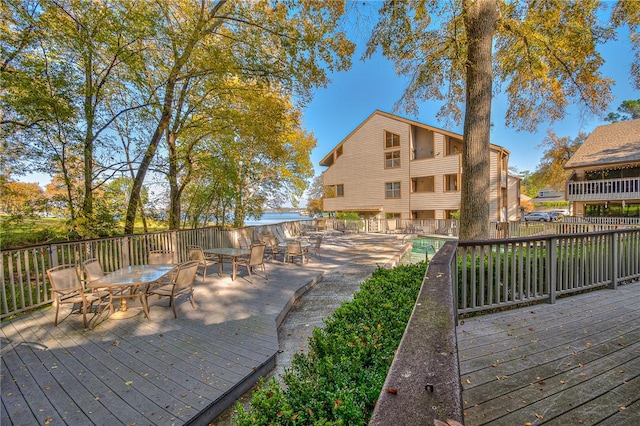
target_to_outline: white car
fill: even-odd
[[[532,212],[525,214],[524,219],[526,221],[534,221],[547,222],[552,220],[551,216],[548,213],[544,212]]]

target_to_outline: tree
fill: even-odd
[[[636,119],[640,119],[640,99],[636,100],[624,100],[621,104],[617,109],[618,112],[610,112],[604,120],[614,123],[621,121],[631,120]]]
[[[321,213],[323,210],[324,186],[323,183],[322,175],[317,175],[313,180],[309,189],[308,190],[308,198],[307,211],[314,213]]]
[[[45,199],[44,192],[37,183],[27,183],[10,181],[0,185],[0,192],[2,195],[0,203],[0,210],[13,216],[32,216],[45,211]]]
[[[146,52],[157,55],[147,61],[158,74],[153,80],[162,100],[155,129],[145,151],[135,177],[126,215],[125,233],[132,232],[141,189],[147,172],[155,155],[161,139],[166,132],[175,114],[180,92],[179,83],[194,75],[233,76],[241,81],[254,81],[271,88],[280,87],[283,93],[298,94],[301,104],[307,99],[312,88],[327,84],[326,70],[340,70],[349,67],[353,46],[337,28],[340,16],[344,13],[344,2],[294,2],[290,3],[250,2],[229,2],[221,0],[194,5],[187,2],[157,2],[158,22],[162,31],[156,39],[157,44]],[[231,68],[219,66],[229,64]]]
[[[587,135],[581,132],[576,138],[572,139],[569,137],[558,137],[553,131],[548,131],[547,137],[537,146],[544,149],[542,158],[538,167],[535,173],[535,179],[539,182],[542,187],[550,187],[557,190],[563,189],[565,184],[571,173],[570,171],[563,169],[566,163],[583,143]]]
[[[613,28],[597,21],[601,4],[594,0],[575,2],[552,0],[543,2],[486,0],[464,0],[460,2],[440,2],[436,0],[389,1],[384,2],[379,11],[379,20],[368,43],[367,56],[372,55],[379,46],[384,56],[394,61],[398,72],[410,76],[409,84],[397,105],[410,113],[416,113],[418,100],[435,99],[445,101],[438,117],[459,121],[463,115],[461,105],[464,101],[464,134],[462,160],[463,176],[460,238],[469,240],[488,238],[489,214],[487,196],[489,185],[489,133],[491,122],[491,102],[494,94],[504,85],[509,105],[505,118],[506,125],[521,130],[533,131],[539,124],[562,119],[571,100],[578,103],[586,110],[600,115],[611,100],[611,80],[602,75],[599,69],[603,61],[596,47],[615,36]],[[617,9],[618,24],[635,22],[625,10]],[[500,83],[497,89],[492,86],[494,79]]]

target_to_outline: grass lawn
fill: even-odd
[[[47,218],[37,217],[16,219],[7,215],[0,215],[0,249],[14,248],[23,246],[66,241],[70,240],[70,234],[66,218]],[[149,232],[167,230],[166,224],[148,220]],[[134,233],[142,233],[143,229],[140,221],[134,229]]]

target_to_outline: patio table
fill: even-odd
[[[237,272],[237,261],[238,257],[250,255],[251,251],[249,249],[245,249],[229,247],[223,247],[221,248],[212,248],[203,250],[204,253],[210,255],[217,255],[219,258],[219,274],[222,275],[223,267],[223,257],[232,258],[232,281],[235,281]]]
[[[131,291],[135,288],[139,289],[138,293],[142,307],[146,315],[148,315],[148,309],[145,304],[142,294],[146,286],[160,279],[174,269],[176,265],[137,265],[122,268],[112,272],[97,280],[86,284],[86,287],[91,289],[108,288],[112,293],[114,297],[120,297],[120,310],[111,315],[109,318],[114,319],[120,319],[129,318],[140,313],[139,309],[128,309],[127,304],[127,298],[135,298],[135,292]],[[127,288],[131,289],[129,293],[124,292]]]

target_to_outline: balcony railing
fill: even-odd
[[[570,181],[567,185],[567,199],[570,201],[585,201],[600,200],[604,201],[615,200],[627,200],[640,198],[640,177],[635,177],[631,178],[605,179],[602,180]]]

